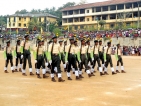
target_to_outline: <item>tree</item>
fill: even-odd
[[[61,30],[59,28],[55,28],[53,31],[56,36],[60,36],[61,34]]]
[[[103,30],[104,28],[105,23],[106,24],[105,20],[101,20],[98,22],[100,26],[100,30]]]
[[[86,4],[87,2],[87,0],[80,0],[79,4],[78,2],[79,5]]]
[[[124,27],[125,29],[126,25],[126,19],[130,17],[132,14],[131,12],[123,12],[118,14],[117,13],[117,18],[118,18],[116,22],[118,23],[116,24],[121,23],[118,25],[120,25],[122,29]]]
[[[14,13],[16,14],[25,14],[29,12],[25,9],[24,9],[20,11],[19,10]]]
[[[35,17],[33,18],[32,19],[32,20],[28,22],[28,27],[29,31],[40,31],[41,29],[42,27],[43,29],[43,23],[38,21],[39,20]]]

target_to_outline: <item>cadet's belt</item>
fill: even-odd
[[[7,55],[12,55],[12,53],[7,53]]]
[[[38,56],[43,56],[43,54],[38,54]]]
[[[52,55],[56,55],[56,56],[60,54],[56,53],[53,53]]]
[[[87,55],[85,54],[80,54],[83,55]]]
[[[29,51],[29,49],[25,49],[23,50]]]

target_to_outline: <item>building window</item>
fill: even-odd
[[[24,21],[26,21],[26,17],[24,17]]]
[[[39,17],[39,22],[41,22],[41,17]]]
[[[132,3],[127,3],[129,4],[125,4],[125,8],[127,9],[131,9],[132,7]]]
[[[85,12],[85,10],[84,9],[80,9],[80,14],[84,14]]]
[[[92,16],[92,21],[94,21],[94,16]]]
[[[87,21],[89,21],[89,18],[87,18]]]
[[[85,18],[84,17],[80,17],[80,22],[85,22]]]
[[[15,23],[13,23],[13,26],[15,26]]]
[[[96,7],[96,12],[101,12],[101,7]]]
[[[87,13],[89,13],[89,10],[87,10]]]
[[[19,23],[18,26],[21,27],[21,23]]]
[[[33,18],[30,18],[30,22],[32,19]]]
[[[114,24],[110,24],[110,28],[114,28]]]
[[[93,14],[95,9],[93,8],[92,8],[92,12]]]
[[[80,29],[84,29],[84,26],[82,25],[81,24]]]
[[[108,11],[108,6],[104,6],[103,8],[102,6],[102,11]]]
[[[9,27],[11,27],[11,24],[9,22]]]
[[[133,8],[138,8],[138,3],[136,2],[134,3],[133,4]]]
[[[118,4],[117,6],[117,10],[123,10],[124,8],[124,4]]]
[[[26,27],[26,24],[24,24],[24,27]]]
[[[132,24],[130,23],[126,23],[126,26],[130,26]]]
[[[11,18],[9,18],[9,22],[11,22]]]
[[[21,21],[21,17],[19,17],[19,21]]]
[[[116,5],[111,5],[110,8],[110,10],[116,10]]]
[[[16,17],[14,17],[14,22],[16,22]]]
[[[78,26],[75,26],[74,29],[77,30],[78,28]]]

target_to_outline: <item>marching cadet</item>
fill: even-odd
[[[111,54],[112,52],[111,46],[111,42],[109,42],[108,41],[107,46],[104,51],[104,56],[105,66],[104,73],[105,75],[109,75],[107,72],[107,68],[109,63],[110,63],[112,74],[113,75],[117,73],[114,71],[112,60]]]
[[[121,63],[121,73],[126,73],[124,70],[123,61],[121,56],[122,52],[121,54],[120,44],[117,44],[117,47],[115,51],[116,60],[117,60],[116,72],[119,73],[120,73],[118,69],[119,63]]]
[[[80,57],[80,55],[78,50],[76,51],[74,44],[74,39],[72,36],[70,39],[69,37],[70,43],[70,44],[66,46],[66,50],[65,53],[66,51],[65,60],[66,64],[68,65],[67,70],[67,74],[68,80],[73,80],[71,78],[70,69],[71,71],[71,67],[72,65],[75,70],[76,81],[77,79],[78,81],[80,76],[80,78],[84,78],[83,77],[81,74],[79,77],[78,69],[77,67],[75,54],[77,54],[78,59],[81,64]]]
[[[80,46],[78,46],[77,41],[76,39],[74,42],[75,47],[75,51],[80,51]],[[81,57],[78,57],[78,54],[75,54],[76,60],[78,64],[78,73],[80,69],[80,63],[78,59],[79,58]],[[72,67],[73,74],[75,74],[75,69]]]
[[[87,46],[84,45],[86,44],[84,39],[81,40],[80,54],[81,61],[81,65],[80,68],[81,66],[80,70],[80,74],[82,74],[83,64],[85,67],[86,71],[88,75],[88,77],[94,76],[93,72],[91,75],[91,73],[88,66],[87,52]]]
[[[102,66],[104,72],[104,66],[105,68],[104,63],[104,49],[102,45],[102,40],[99,40],[99,49],[98,47],[99,53],[99,57],[102,63]]]
[[[94,43],[95,43],[93,49],[94,58],[93,69],[95,67],[96,63],[97,62],[100,73],[100,76],[104,75],[102,72],[102,68],[100,63],[99,52],[98,40],[95,40]]]
[[[64,46],[63,51],[64,49],[64,56],[66,54],[65,50],[66,52],[67,40],[64,40]],[[64,71],[66,72],[67,70],[67,66]],[[65,64],[65,66],[66,66],[66,65]]]
[[[37,63],[35,61],[35,66],[36,74],[37,76]],[[36,44],[35,47],[32,48],[36,48],[38,44],[39,38],[36,40]],[[35,52],[33,49],[33,54]]]
[[[64,68],[64,72],[66,67],[65,60],[65,56],[63,48],[64,50],[63,41],[64,40],[59,40],[60,48],[61,61],[62,61]],[[61,63],[61,62],[60,61],[60,63]]]
[[[17,43],[14,49],[14,54],[16,58],[15,72],[17,72],[18,70],[18,63],[21,63],[19,65],[19,72],[22,72],[21,68],[22,70],[22,62],[20,48],[20,40],[17,40]]]
[[[44,39],[40,40],[42,41],[42,45],[44,49],[44,55],[45,63],[45,67],[48,67],[49,63],[48,65],[47,54],[48,45],[47,43],[47,48],[44,43]],[[47,68],[46,73],[49,73],[50,74],[49,68],[48,70]]]
[[[88,61],[88,65],[91,69],[91,74],[95,73],[94,72],[94,69],[92,68],[94,59],[93,57],[93,53],[92,48],[90,45],[90,41],[89,38],[86,42],[87,46],[87,55]]]
[[[66,80],[63,80],[61,75],[60,60],[60,55],[59,57],[60,50],[60,46],[57,42],[57,36],[53,36],[52,39],[53,39],[53,43],[49,45],[48,54],[48,58],[49,62],[51,65],[51,78],[53,79],[50,79],[54,82],[56,82],[55,77],[54,79],[54,75],[55,71],[54,73],[54,68],[57,67],[58,77],[58,82],[63,82]]]
[[[30,48],[31,49],[30,47],[31,45],[29,41],[29,35],[25,35],[24,39],[25,37],[25,40],[21,42],[21,52],[22,56],[21,54],[21,59],[23,59],[23,64],[22,75],[27,76],[26,74],[26,70],[24,69],[26,69],[26,65],[27,61],[25,60],[28,60],[29,68],[30,75],[35,75],[32,73],[32,69],[31,58]]]
[[[41,78],[40,75],[40,69],[42,65],[42,70],[43,78],[47,78],[46,74],[45,76],[46,72],[44,58],[44,53],[45,51],[43,46],[42,45],[42,41],[40,40],[38,40],[38,45],[34,50],[35,63],[37,63],[37,78]]]
[[[9,63],[10,60],[11,65],[11,69],[12,73],[14,73],[13,60],[12,51],[12,47],[10,45],[10,40],[9,40],[5,43],[7,43],[6,47],[4,49],[4,57],[6,61],[5,60],[6,63],[4,69],[5,73],[8,73],[7,68],[7,67]]]

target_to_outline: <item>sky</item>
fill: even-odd
[[[33,9],[40,9],[42,10],[46,8],[50,8],[54,6],[54,7],[58,8],[56,7],[59,7],[68,2],[73,2],[78,3],[81,1],[79,0],[1,0],[0,5],[1,3],[0,8],[0,15],[10,15],[14,14],[17,10],[20,10],[25,9],[29,11]],[[97,2],[106,1],[104,0],[86,0],[88,4],[89,3]]]

